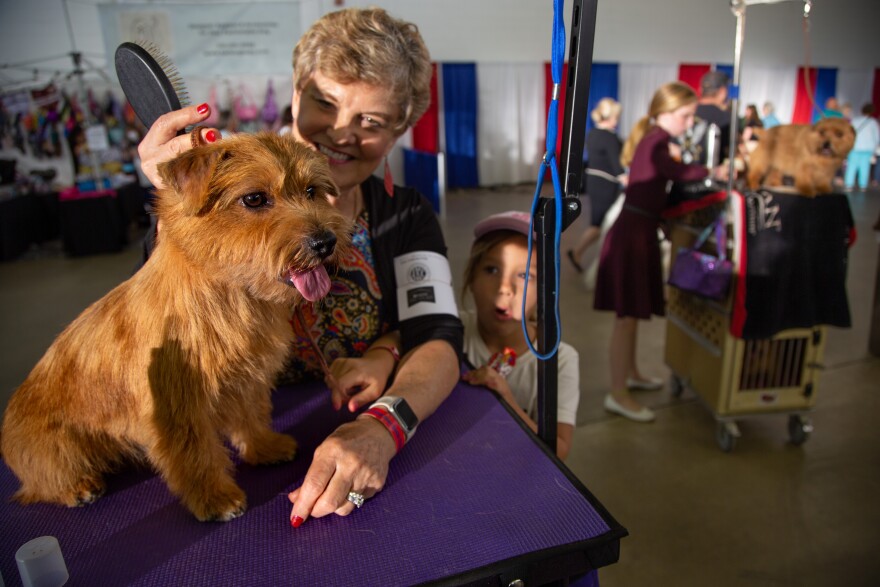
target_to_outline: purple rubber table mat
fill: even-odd
[[[14,556],[19,546],[36,537],[50,534],[58,539],[70,574],[69,586],[162,585],[374,585],[457,584],[482,581],[514,569],[582,565],[581,572],[617,561],[619,539],[627,533],[565,467],[548,453],[493,394],[461,383],[435,414],[420,426],[414,438],[392,462],[385,489],[348,517],[331,516],[309,520],[298,529],[290,527],[287,493],[301,483],[316,445],[351,414],[333,412],[326,388],[318,384],[277,390],[274,395],[274,428],[294,435],[301,449],[293,463],[262,467],[237,464],[236,479],[248,496],[248,512],[229,523],[199,523],[149,469],[128,469],[107,477],[107,493],[93,505],[74,509],[44,504],[23,507],[9,500],[19,484],[5,464],[0,464],[0,568],[7,587],[21,584]]]

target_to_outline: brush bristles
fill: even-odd
[[[137,43],[151,55],[163,71],[171,84],[180,102],[182,107],[190,105],[190,97],[183,78],[180,74],[176,66],[170,58],[165,54],[153,43],[149,41],[145,41]]]

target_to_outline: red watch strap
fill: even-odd
[[[379,406],[368,408],[363,414],[376,419],[384,425],[391,435],[396,447],[396,451],[400,452],[406,441],[406,436],[405,432],[395,417],[387,410]]]

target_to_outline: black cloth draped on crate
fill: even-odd
[[[847,197],[843,194],[822,195],[814,198],[763,189],[745,193],[742,211],[742,234],[736,246],[742,246],[734,301],[731,329],[733,335],[745,339],[767,339],[784,330],[794,328],[809,328],[820,325],[850,327],[851,319],[846,290],[848,248],[855,240],[854,222]]]

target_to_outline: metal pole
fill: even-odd
[[[542,198],[534,220],[538,261],[537,266],[538,289],[537,294],[537,351],[544,356],[552,348],[557,336],[557,326],[555,322],[555,307],[559,293],[555,290],[556,274],[555,228],[558,221],[552,199]],[[554,354],[548,358],[538,360],[538,422],[538,435],[552,452],[556,453],[557,443],[557,429],[558,355]]]
[[[733,191],[736,168],[735,164],[738,142],[738,115],[740,80],[740,68],[742,47],[744,36],[746,5],[740,0],[732,0],[732,9],[737,19],[734,53],[733,76],[733,83],[730,90],[731,98],[731,114],[729,145],[729,160],[727,188],[728,199]]]
[[[578,194],[583,173],[583,154],[598,0],[574,0],[570,35],[566,100],[563,112],[563,131],[559,170],[564,192],[561,218],[557,218],[553,199],[542,198],[535,213],[534,224],[537,235],[536,244],[538,263],[537,320],[537,351],[544,356],[553,347],[557,338],[556,310],[559,293],[556,288],[558,252],[555,248],[555,229],[559,221],[562,232],[578,217],[582,209]],[[554,454],[557,446],[558,355],[554,354],[547,359],[538,361],[538,421],[538,435]]]
[[[734,53],[734,63],[733,82],[730,93],[731,101],[731,116],[729,150],[729,160],[728,197],[733,192],[736,148],[738,144],[738,114],[740,83],[740,74],[741,56],[744,37],[746,10],[746,5],[771,4],[794,1],[804,4],[804,19],[808,18],[811,12],[812,0],[730,0],[731,9],[737,19]]]

